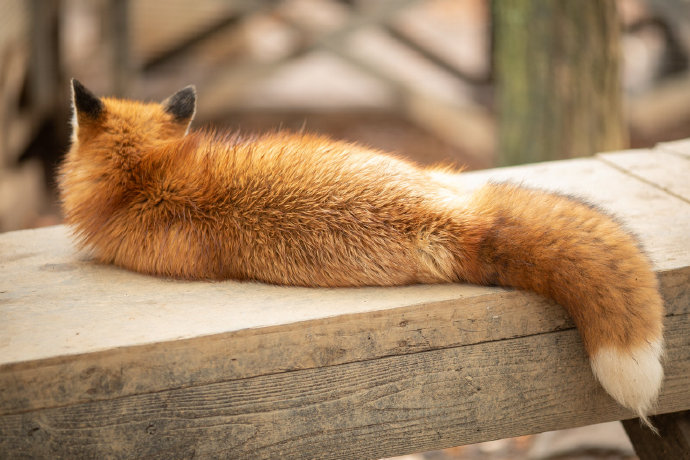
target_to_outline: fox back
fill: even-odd
[[[72,146],[60,170],[60,189],[65,216],[81,245],[90,249],[97,260],[148,274],[185,279],[246,279],[286,285],[315,286],[352,286],[460,282],[503,285],[530,290],[555,300],[568,310],[581,334],[596,377],[617,401],[645,419],[657,396],[664,376],[661,364],[663,304],[651,266],[635,240],[615,220],[593,206],[573,198],[507,184],[489,184],[470,194],[462,194],[456,184],[462,178],[450,170],[424,169],[388,154],[319,136],[279,132],[255,136],[188,130],[195,111],[196,93],[189,86],[159,104],[96,97],[74,79],[72,86],[74,114]]]

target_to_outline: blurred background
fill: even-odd
[[[0,0],[0,232],[61,222],[55,191],[54,170],[69,146],[69,78],[76,77],[95,93],[159,101],[189,83],[197,85],[199,97],[196,125],[213,124],[241,130],[304,129],[359,142],[406,156],[420,163],[450,162],[472,169],[593,154],[597,151],[652,146],[659,141],[690,137],[690,3],[686,0],[610,0],[583,2],[576,0],[375,0],[195,0]]]
[[[69,79],[75,77],[97,94],[159,101],[188,84],[196,84],[199,96],[195,126],[211,124],[239,130],[306,129],[392,151],[423,164],[442,162],[465,166],[470,169],[590,155],[598,151],[650,147],[658,142],[690,137],[690,2],[686,0],[289,0],[281,1],[253,0],[0,0],[0,232],[61,223],[55,184],[55,168],[69,147]],[[405,457],[409,459],[502,458],[635,458],[620,424],[608,424],[578,432],[532,436]]]

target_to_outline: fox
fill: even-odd
[[[59,195],[66,224],[72,229],[77,247],[89,250],[95,261],[154,276],[190,280],[246,280],[291,286],[328,287],[393,286],[421,283],[469,283],[529,290],[553,300],[566,309],[578,329],[595,378],[617,403],[635,412],[647,426],[663,381],[663,303],[652,267],[636,238],[608,213],[580,198],[509,183],[490,183],[466,193],[457,185],[462,176],[449,167],[422,167],[397,156],[353,143],[304,132],[279,131],[257,134],[190,128],[196,112],[196,87],[188,85],[160,103],[96,96],[74,78],[71,82],[72,118],[72,143],[58,171]]]

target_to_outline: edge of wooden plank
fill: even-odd
[[[676,154],[681,156],[690,158],[690,139],[684,139],[682,140],[673,141],[667,142],[663,142],[656,145],[655,148],[664,151]]]
[[[597,154],[596,158],[617,169],[643,182],[659,189],[690,204],[690,184],[687,179],[690,169],[690,157],[686,158],[658,149],[654,150],[632,150],[620,152],[603,153]]]
[[[562,307],[529,293],[497,289],[474,297],[298,322],[282,325],[120,348],[91,353],[9,364],[0,366],[0,414],[4,414],[55,406],[216,382],[373,359],[381,357],[477,343],[572,328],[573,324]]]
[[[508,290],[501,290],[483,296],[342,316],[316,321],[305,321],[255,330],[251,329],[181,340],[126,347],[99,352],[0,366],[0,415],[101,400],[253,377],[371,360],[386,357],[497,341],[573,329],[573,325],[563,308],[534,294]],[[690,267],[658,274],[666,305],[667,318],[690,312]]]
[[[290,287],[230,280],[216,282],[172,280],[139,274],[113,266],[94,263],[85,251],[76,251],[64,225],[47,228],[0,234],[0,298],[0,365],[94,352],[123,347],[170,341],[249,329],[259,330],[266,327],[364,312],[478,296],[501,289],[459,284],[435,284],[392,287],[330,288]]]
[[[616,404],[595,381],[575,330],[565,331],[357,362],[81,404],[0,417],[0,451],[31,456],[110,456],[184,458],[194,456],[245,458],[321,458],[327,451],[329,458],[376,458],[626,418],[634,415]],[[690,349],[686,344],[690,326],[690,313],[666,318],[668,344],[666,360],[667,375],[656,413],[690,409],[690,394],[687,390],[690,373]]]

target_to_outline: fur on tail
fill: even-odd
[[[640,418],[645,424],[656,432],[655,428],[651,424],[647,416],[656,401],[664,375],[661,361],[663,354],[663,341],[660,336],[658,339],[626,350],[608,346],[600,347],[591,358],[591,364],[594,374],[608,393],[622,405],[636,412]]]
[[[513,286],[534,291],[555,300],[569,311],[581,334],[594,374],[606,391],[622,405],[634,411],[651,428],[647,415],[655,404],[664,376],[661,360],[663,355],[663,304],[651,264],[639,247],[637,241],[612,218],[593,206],[571,197],[536,191],[508,184],[490,184],[479,190],[467,206],[468,210],[482,210],[492,223],[477,251],[478,263],[481,268],[473,282]]]

